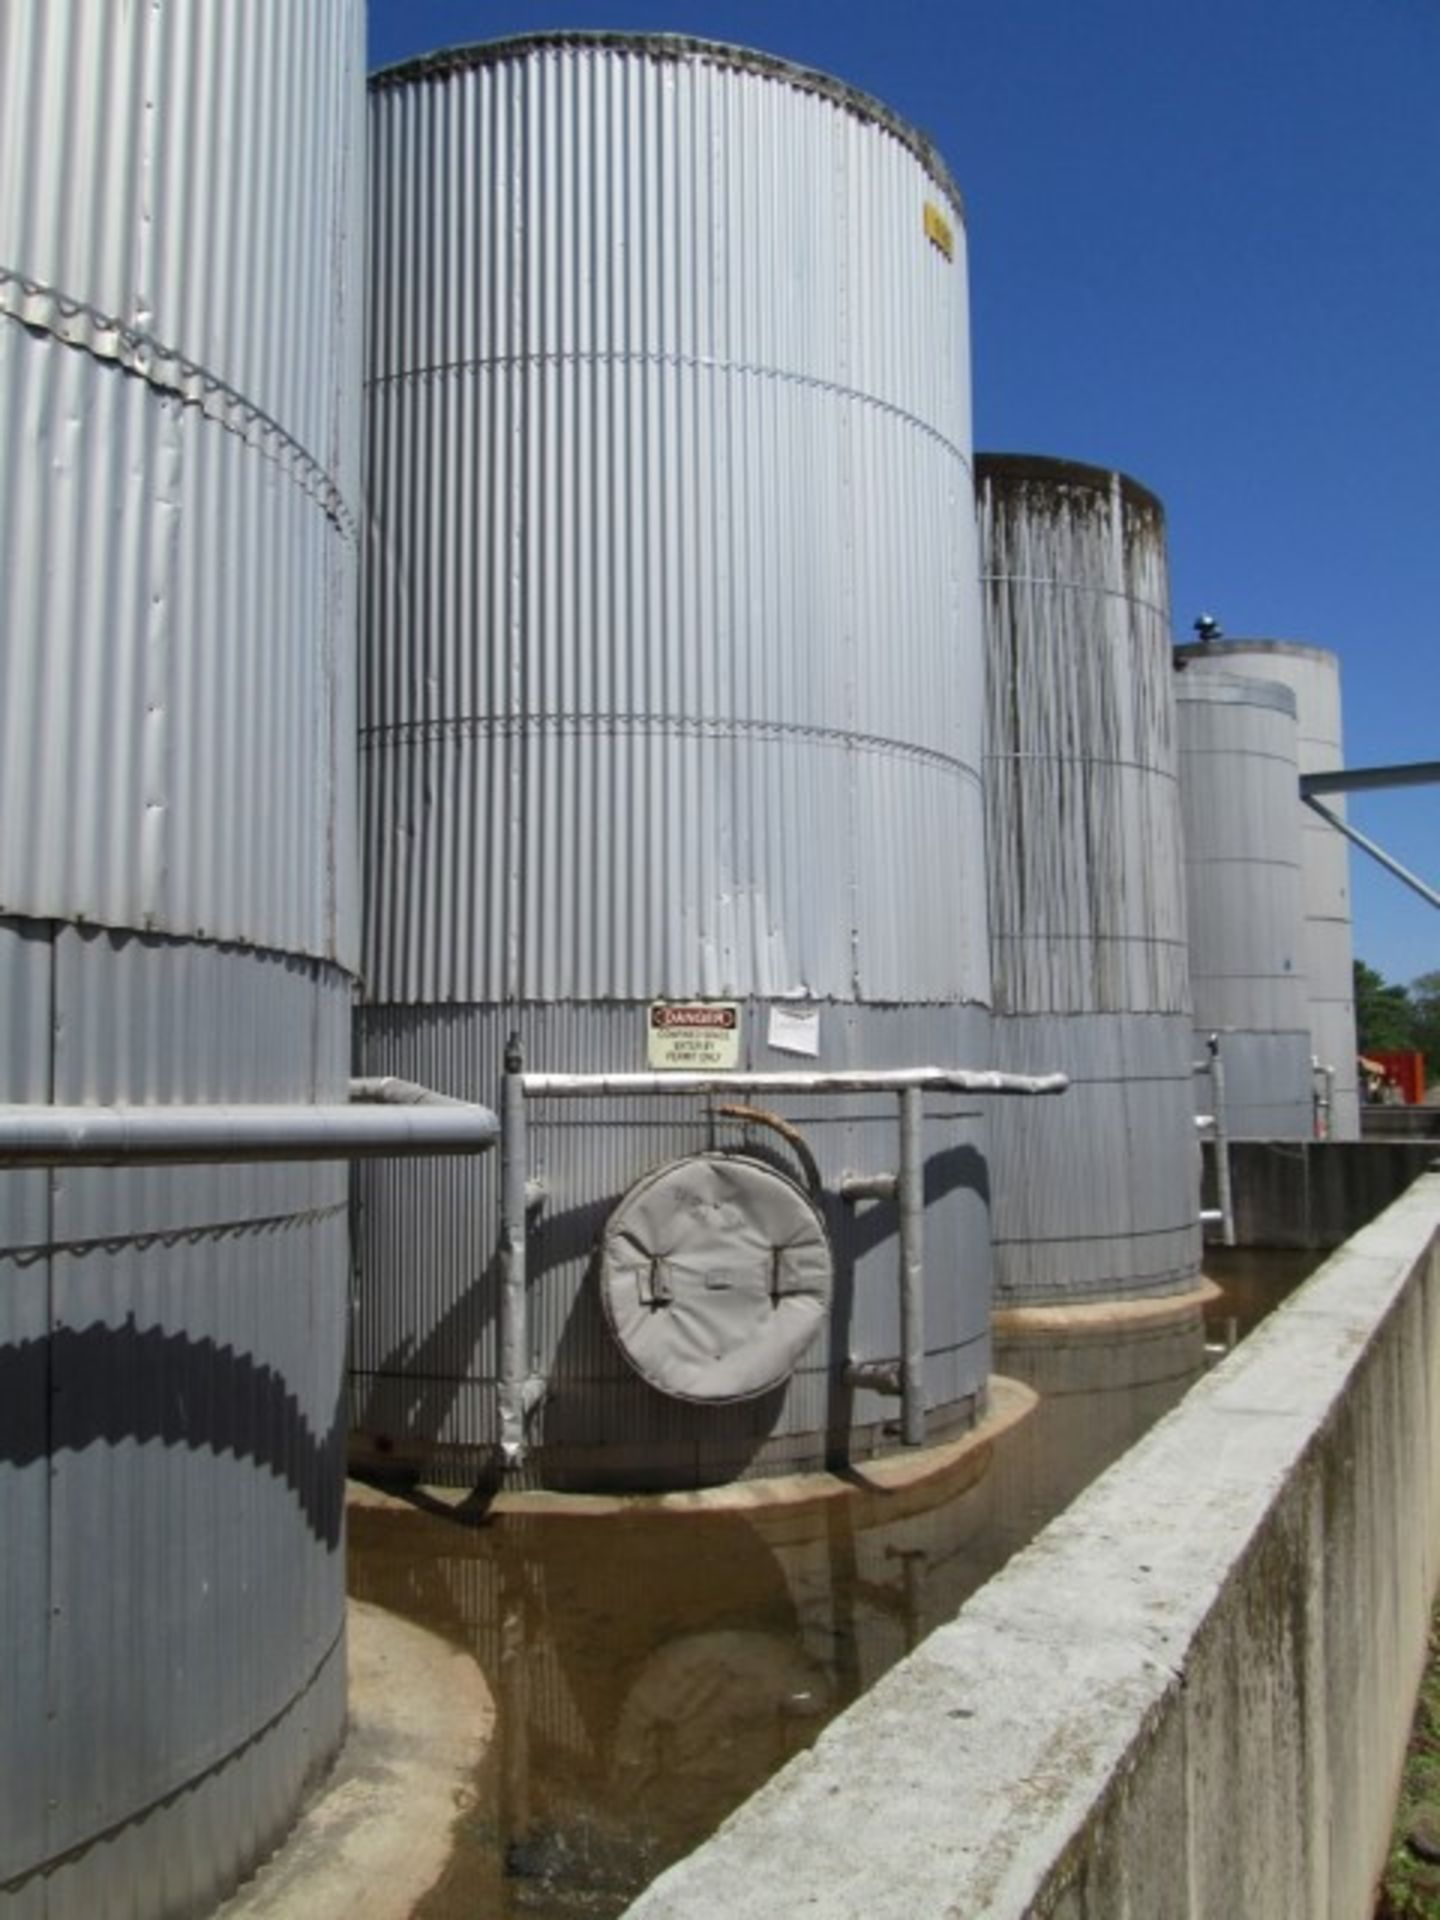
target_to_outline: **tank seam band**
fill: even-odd
[[[912,427],[941,446],[974,477],[971,456],[935,426],[898,404],[840,382],[761,364],[656,349],[646,350],[553,349],[520,354],[487,356],[440,363],[375,376],[366,382],[367,391],[457,373],[480,373],[602,365],[720,373],[772,381],[860,403]]]
[[[756,739],[776,743],[803,738],[819,745],[856,750],[929,765],[981,786],[980,771],[957,756],[919,744],[850,729],[748,719],[713,719],[633,713],[546,714],[461,716],[448,719],[405,721],[361,727],[361,749],[432,745],[452,740],[524,737],[539,732],[554,734],[652,734],[663,738]]]
[[[81,1839],[11,1879],[0,1883],[0,1894],[7,1895],[22,1891],[28,1884],[76,1862],[99,1845],[117,1837],[128,1828],[175,1804],[211,1779],[224,1773],[270,1736],[290,1717],[304,1706],[327,1667],[344,1647],[346,1628],[343,1620],[340,1628],[322,1654],[296,1694],[239,1745],[151,1801]]]
[[[0,263],[0,315],[140,379],[157,392],[192,407],[287,472],[318,505],[348,542],[358,545],[358,525],[339,490],[320,462],[273,418],[216,375],[143,330]]]

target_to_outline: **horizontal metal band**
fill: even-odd
[[[349,1211],[349,1199],[331,1205],[292,1213],[121,1234],[112,1234],[74,1239],[63,1238],[18,1246],[0,1246],[0,1260],[23,1267],[33,1265],[58,1253],[80,1258],[96,1252],[113,1253],[126,1249],[171,1248],[319,1225]]]
[[[205,1765],[150,1803],[134,1806],[111,1822],[1,1884],[0,1896],[16,1895],[67,1865],[77,1861],[96,1846],[112,1841],[139,1822],[173,1807],[276,1733],[290,1716],[303,1709],[328,1665],[344,1651],[345,1628],[343,1624],[317,1661],[298,1692],[235,1749],[207,1761]]]
[[[853,750],[929,765],[980,786],[980,770],[956,756],[915,743],[848,729],[744,718],[709,719],[695,716],[599,712],[477,715],[378,724],[361,729],[362,749],[436,744],[446,740],[509,738],[538,733],[631,736],[648,734],[666,738],[744,739],[771,742],[806,740],[820,746]]]
[[[191,406],[286,471],[317,504],[347,540],[358,544],[358,523],[324,466],[274,419],[224,381],[163,342],[120,319],[0,264],[0,315],[141,379],[161,394]]]
[[[622,366],[710,372],[780,383],[859,403],[911,427],[943,448],[973,476],[972,457],[931,423],[879,395],[816,375],[754,363],[726,361],[713,357],[657,349],[641,350],[552,349],[520,354],[489,356],[439,363],[374,376],[366,382],[367,391],[450,375],[560,368],[564,366]]]

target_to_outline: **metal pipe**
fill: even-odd
[[[501,1293],[499,1307],[500,1382],[499,1386],[500,1442],[503,1465],[508,1471],[522,1464],[525,1454],[525,1428],[521,1392],[526,1370],[525,1353],[528,1344],[527,1233],[528,1137],[522,1050],[513,1036],[506,1050],[502,1088],[501,1197]]]
[[[924,1220],[923,1089],[908,1086],[899,1093],[900,1166],[899,1181],[901,1370],[902,1390],[902,1439],[906,1446],[921,1447],[925,1441],[923,1236]]]
[[[1222,1243],[1232,1248],[1236,1243],[1230,1156],[1230,1141],[1226,1103],[1225,1074],[1218,1035],[1212,1035],[1208,1043],[1211,1067],[1217,1198],[1222,1220]]]
[[[861,1388],[891,1396],[901,1396],[904,1390],[901,1364],[896,1361],[877,1360],[859,1361],[852,1360],[847,1363],[843,1371],[844,1385],[853,1388]]]
[[[467,1103],[410,1080],[395,1076],[353,1077],[349,1084],[351,1103],[443,1107],[465,1107]]]
[[[506,1050],[502,1088],[501,1187],[501,1290],[499,1308],[500,1379],[499,1392],[501,1462],[505,1471],[514,1471],[524,1465],[528,1453],[527,1418],[545,1395],[546,1382],[530,1371],[528,1317],[528,1219],[536,1186],[529,1177],[528,1125],[523,1055],[518,1039],[512,1036]]]
[[[842,1175],[838,1184],[838,1191],[841,1200],[851,1205],[870,1200],[890,1200],[895,1198],[898,1190],[898,1179],[894,1173],[881,1173],[863,1174],[847,1172]]]
[[[1024,1075],[991,1071],[926,1067],[909,1069],[763,1073],[743,1072],[707,1073],[683,1072],[557,1073],[524,1073],[524,1091],[531,1097],[630,1096],[701,1094],[752,1091],[783,1093],[946,1091],[1016,1095],[1053,1095],[1065,1092],[1069,1084],[1066,1074]]]
[[[12,1106],[0,1108],[0,1167],[87,1166],[129,1166],[231,1162],[282,1162],[365,1159],[390,1156],[471,1154],[496,1144],[499,1122],[489,1108],[461,1103],[371,1104],[368,1098],[351,1105],[190,1105],[127,1107]]]
[[[1346,838],[1359,847],[1430,905],[1440,909],[1440,893],[1412,873],[1376,843],[1309,794],[1301,794],[1304,803]]]

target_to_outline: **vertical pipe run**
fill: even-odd
[[[526,1376],[528,1362],[527,1235],[528,1127],[523,1080],[523,1054],[517,1038],[512,1036],[506,1048],[502,1100],[501,1230],[500,1365],[500,1442],[503,1467],[508,1471],[522,1466],[525,1458]]]
[[[923,1235],[924,1231],[923,1091],[908,1087],[899,1093],[900,1160],[899,1185],[902,1436],[905,1446],[923,1446],[925,1438],[924,1357]]]
[[[1212,1089],[1217,1196],[1221,1217],[1223,1245],[1233,1247],[1236,1242],[1230,1155],[1230,1136],[1226,1105],[1225,1072],[1218,1035],[1212,1035],[1208,1043]]]

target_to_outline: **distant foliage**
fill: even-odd
[[[1357,1037],[1360,1053],[1415,1050],[1424,1053],[1428,1080],[1440,1079],[1440,971],[1426,972],[1407,986],[1386,982],[1379,972],[1357,958],[1354,964],[1354,991]]]

